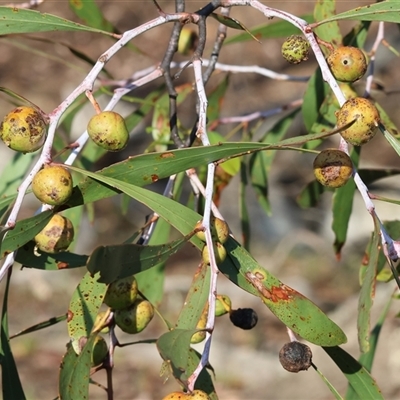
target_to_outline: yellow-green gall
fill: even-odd
[[[178,45],[178,52],[183,55],[189,55],[193,53],[197,45],[198,41],[198,33],[187,26],[184,26],[181,31],[179,38]]]
[[[67,250],[73,239],[74,235],[74,231],[72,223],[69,219],[65,217],[58,214],[55,214],[48,223],[42,231],[37,234],[34,238],[34,240],[38,249],[44,252],[51,253],[55,253]]]
[[[223,244],[228,240],[229,236],[229,228],[227,222],[219,218],[212,216],[210,219],[211,233],[213,240],[217,241]],[[205,242],[206,240],[204,231],[201,230],[196,233],[196,235],[199,239]],[[202,221],[198,221],[194,229],[200,229],[202,226]]]
[[[101,335],[97,335],[94,340],[91,357],[91,366],[94,367],[101,365],[104,361],[108,353],[108,349],[107,344],[105,340]]]
[[[118,113],[111,111],[104,111],[92,117],[88,123],[87,130],[89,136],[99,146],[109,151],[119,151],[125,148],[129,139],[129,133],[123,117]]]
[[[47,129],[47,125],[45,120],[40,112],[31,107],[26,107],[22,106],[16,108],[4,117],[4,119],[0,126],[0,138],[10,149],[24,153],[34,152],[44,145],[46,137]]]
[[[333,188],[338,188],[345,185],[352,175],[353,169],[353,165],[349,156],[343,151],[335,149],[327,149],[320,152],[314,161],[314,174],[318,182],[325,186]]]
[[[380,120],[379,112],[375,106],[370,100],[361,97],[357,97],[347,100],[344,104],[336,113],[337,121],[337,126],[340,127],[350,123],[350,122],[355,121],[350,127],[340,132],[341,136],[349,143],[355,146],[359,146],[364,144],[371,140],[375,135],[377,131],[377,127]]]
[[[349,46],[343,46],[336,49],[328,56],[327,61],[333,75],[338,81],[351,83],[356,81],[364,75],[367,69],[367,61],[363,52],[363,51],[358,48]]]
[[[208,308],[209,310],[208,303],[207,303],[203,310],[199,320],[196,326],[196,329],[205,329],[206,327],[208,315]],[[202,330],[193,334],[191,338],[191,342],[192,344],[196,344],[201,342],[205,339],[206,335],[206,331]]]
[[[115,322],[121,330],[127,333],[131,334],[135,334],[140,332],[144,330],[153,318],[154,314],[154,309],[150,302],[146,301],[148,300],[137,299],[131,306],[125,309],[121,310],[116,310],[114,316]]]
[[[339,86],[346,100],[348,100],[352,98],[358,97],[357,93],[354,89],[351,84],[341,82],[340,81]],[[333,104],[336,108],[340,108],[340,105],[336,97],[333,93],[331,93],[331,97],[333,100]]]
[[[308,41],[303,37],[299,35],[292,35],[286,39],[282,46],[281,51],[282,55],[289,63],[293,64],[297,64],[308,59],[310,45]]]
[[[215,312],[215,316],[218,317],[226,314],[230,312],[232,308],[232,306],[231,299],[226,295],[217,295],[216,300]]]
[[[46,166],[35,175],[32,182],[32,190],[35,196],[43,203],[51,205],[61,205],[67,202],[72,193],[73,187],[73,183],[71,173],[64,167],[60,165],[54,165],[50,166]]]
[[[108,288],[104,299],[104,303],[111,308],[115,310],[119,310],[127,308],[134,303],[137,297],[138,293],[138,287],[136,279],[134,275],[128,277],[120,279],[116,281],[111,283]]]
[[[213,246],[216,263],[219,264],[223,262],[226,258],[227,254],[226,250],[223,245],[219,242],[215,242]],[[202,253],[202,259],[205,264],[210,264],[210,257],[209,250],[207,245],[206,244],[203,248]]]

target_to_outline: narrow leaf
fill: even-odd
[[[270,38],[283,37],[295,34],[299,34],[300,30],[292,24],[286,21],[279,21],[272,23],[264,24],[260,26],[250,29],[251,34],[255,36],[257,39]],[[253,38],[246,33],[242,33],[232,37],[229,37],[224,41],[224,45],[241,42],[243,41],[247,41]],[[314,21],[313,15],[306,15],[299,17],[310,23]]]
[[[369,339],[369,351],[361,355],[359,359],[360,364],[365,367],[367,371],[371,372],[373,362],[379,338],[383,324],[388,314],[392,300],[392,296],[391,296],[380,316],[374,328],[371,332]],[[358,400],[359,398],[351,385],[349,385],[348,390],[346,394],[346,400]]]
[[[323,346],[333,346],[344,343],[348,340],[342,330],[331,320],[312,302],[295,290],[284,284],[275,277],[256,262],[247,251],[242,248],[233,238],[229,238],[229,240],[225,243],[225,247],[228,252],[230,261],[235,265],[235,271],[230,268],[230,263],[226,261],[219,265],[219,269],[233,282],[245,290],[259,296],[269,309],[288,327],[305,339],[312,343]]]
[[[182,329],[175,329],[162,335],[157,341],[157,347],[161,356],[168,364],[174,377],[183,384],[185,384],[191,373],[188,369],[188,354],[190,350],[190,345],[191,337],[198,331],[195,329],[188,330]]]
[[[67,319],[67,314],[63,314],[57,317],[53,317],[47,320],[34,325],[19,332],[9,337],[11,339],[33,332],[35,332],[42,329],[47,328],[54,325]]]
[[[16,198],[16,194],[15,194],[2,198],[0,198],[0,211],[5,212],[5,211],[9,206],[15,199]],[[5,222],[4,220],[3,224]]]
[[[304,121],[306,128],[309,132],[313,132],[312,127],[313,129],[314,124],[323,118],[320,114],[320,108],[327,95],[329,94],[330,90],[329,86],[323,81],[322,75],[319,67],[314,74],[310,79],[308,83],[306,91],[303,98],[302,113]]]
[[[297,198],[297,202],[301,208],[306,208],[314,207],[320,202],[321,196],[327,189],[314,179],[301,191]]]
[[[74,350],[70,341],[67,345],[67,350],[63,357],[60,367],[59,378],[59,400],[72,400],[69,393],[70,387],[69,387],[72,375],[76,366],[77,360],[78,360],[78,356]]]
[[[156,306],[162,302],[165,271],[165,262],[160,262],[154,266],[144,271],[140,272],[135,275],[139,289],[152,304]],[[165,220],[159,219],[156,224],[149,241],[149,245],[160,245],[167,242],[169,238],[171,227]]]
[[[187,295],[182,309],[179,315],[176,325],[176,329],[195,329],[207,301],[210,287],[210,267],[202,262],[194,275],[193,280]]]
[[[170,99],[168,93],[165,93],[155,101],[152,119],[152,125],[149,129],[153,138],[155,143],[150,148],[154,147],[156,151],[166,151],[171,141],[171,129],[170,124],[171,124],[169,112],[169,105]],[[177,105],[179,106],[193,91],[192,85],[187,84],[176,87],[177,97]]]
[[[269,197],[268,179],[276,153],[276,150],[270,150],[254,153],[251,157],[249,166],[250,170],[251,184],[257,196],[257,199],[268,216],[271,212]],[[265,134],[261,140],[262,143],[268,143],[272,144],[281,141],[287,132],[299,110],[294,110],[294,111],[285,116],[279,121]]]
[[[332,16],[324,20],[317,23],[317,26],[334,21],[338,21],[348,19],[352,20],[369,21],[378,21],[387,22],[400,23],[400,6],[399,2],[395,1],[383,1],[381,2],[367,5],[362,7],[358,7],[354,9]]]
[[[89,335],[92,330],[96,316],[103,301],[107,289],[106,285],[97,281],[98,277],[98,274],[92,276],[88,271],[84,276],[74,292],[69,305],[67,325],[68,329],[68,333],[72,341],[72,344],[76,353],[79,354]]]
[[[70,7],[81,20],[87,25],[93,28],[99,29],[105,31],[112,32],[113,28],[112,24],[107,21],[104,17],[101,11],[97,5],[93,0],[77,0],[69,0]]]
[[[54,31],[86,31],[104,34],[109,36],[113,36],[113,34],[102,30],[96,29],[70,21],[69,20],[52,15],[32,10],[10,7],[0,7],[0,35],[43,32]]]
[[[93,344],[97,334],[92,334],[88,339],[79,355],[76,355],[72,347],[69,343],[67,347],[67,352],[64,357],[60,367],[59,394],[60,400],[74,400],[78,399],[83,400],[89,400],[89,394],[90,372]]]
[[[101,246],[95,249],[89,258],[87,266],[88,271],[92,274],[99,273],[99,282],[106,283],[110,283],[118,279],[130,276],[139,272],[144,271],[168,260],[170,256],[178,251],[187,242],[188,238],[184,238],[165,244],[152,246],[148,245],[127,244],[106,246]]]
[[[0,360],[2,380],[2,389],[3,399],[12,399],[25,400],[25,396],[19,376],[17,368],[12,352],[9,341],[8,320],[8,297],[11,277],[11,273],[8,273],[6,283],[3,299],[3,304],[1,316],[0,339]]]
[[[211,16],[215,19],[220,23],[228,27],[235,29],[242,30],[246,31],[248,35],[254,39],[256,41],[260,43],[260,42],[244,25],[244,24],[234,18],[219,14],[215,13],[211,13]]]
[[[19,221],[13,229],[8,231],[0,247],[0,253],[1,257],[3,257],[24,245],[34,238],[34,236],[42,230],[47,224],[53,215],[53,211],[46,211],[33,217],[29,218]]]
[[[318,374],[334,396],[335,396],[336,400],[343,400],[343,398],[340,394],[336,389],[322,373],[314,364],[313,366],[314,368]]]
[[[30,242],[19,248],[15,258],[17,262],[21,263],[23,267],[46,270],[56,270],[77,268],[85,266],[89,257],[85,255],[80,255],[68,252],[62,252],[54,254],[41,253],[38,255],[34,253],[35,243],[33,242]]]
[[[374,215],[374,230],[370,244],[368,259],[368,263],[362,284],[359,297],[357,325],[358,331],[358,339],[361,353],[365,353],[369,351],[370,319],[370,315],[374,297],[375,297],[375,291],[377,268],[379,254],[380,232],[379,220]]]
[[[332,21],[332,22],[321,25],[323,26],[319,26],[314,30],[317,37],[331,44],[336,47],[342,44],[342,37],[339,25],[336,21]],[[336,15],[336,1],[328,0],[320,0],[315,3],[314,12],[314,17],[316,21],[320,21],[331,17]]]
[[[251,230],[250,219],[248,208],[247,194],[248,180],[248,170],[246,161],[248,161],[248,158],[240,163],[240,174],[239,197],[239,211],[241,227],[242,239],[242,243],[246,250],[250,251],[251,235]],[[258,200],[260,204],[268,208],[264,210],[268,213],[269,209],[269,205],[268,198],[260,198],[259,196]]]
[[[229,86],[230,76],[231,75],[227,74],[212,91],[208,96],[208,100],[207,115],[209,121],[211,122],[216,120],[220,117],[221,113],[221,109],[223,105],[223,101],[227,90]]]
[[[333,347],[322,347],[337,365],[345,376],[360,399],[367,399],[382,400],[384,399],[381,392],[374,379],[364,367],[360,364],[349,354],[344,350],[337,346]]]
[[[332,213],[333,213],[332,229],[335,235],[334,248],[337,257],[339,258],[341,250],[346,241],[349,221],[352,213],[353,198],[356,191],[356,187],[354,181],[350,180],[346,185],[336,190],[333,197]],[[350,154],[355,168],[358,168],[360,156],[360,148],[354,147]]]
[[[332,230],[335,235],[334,248],[336,256],[340,258],[341,250],[345,243],[346,242],[348,226],[352,211],[353,198],[356,191],[356,186],[353,180],[350,180],[346,185],[340,188],[336,189],[333,197],[332,212],[333,213]]]
[[[33,153],[24,154],[16,152],[6,166],[2,170],[0,178],[0,196],[7,196],[16,193],[17,189],[25,176],[26,172],[33,161],[37,154]]]
[[[379,128],[388,142],[393,148],[400,157],[400,144],[397,138],[396,138],[381,124],[380,123]]]
[[[193,373],[199,364],[201,356],[198,352],[191,348],[186,351],[184,350],[182,342],[184,342],[187,346],[187,339],[194,331],[182,331],[178,335],[178,341],[174,340],[177,336],[168,334],[162,336],[157,343],[158,348],[162,357],[166,357],[162,369],[162,374],[165,374],[164,368],[168,368],[178,382],[184,386],[187,386],[187,382],[181,379],[185,379]],[[208,370],[211,366],[208,366],[202,370],[195,384],[195,389],[199,389],[207,393],[210,399],[211,400],[218,400],[218,397],[215,391],[212,379]],[[182,360],[180,357],[176,357],[172,349],[173,346],[179,349],[179,354],[182,355]],[[183,366],[184,370],[180,370],[178,366]],[[170,359],[175,362],[171,364]]]
[[[121,193],[115,188],[109,187],[96,181],[108,176],[139,186],[144,186],[188,169],[198,167],[213,162],[247,154],[258,151],[275,149],[279,150],[294,149],[301,151],[304,149],[297,149],[291,146],[301,145],[311,140],[315,140],[331,136],[348,125],[329,132],[324,132],[285,139],[275,144],[267,144],[250,142],[228,143],[221,143],[216,145],[186,149],[181,149],[159,153],[153,153],[132,157],[127,160],[110,166],[99,171],[93,175],[89,175],[88,171],[69,166],[71,170],[85,174],[89,176],[76,187],[67,205],[71,207],[96,201]]]

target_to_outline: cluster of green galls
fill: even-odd
[[[34,107],[19,106],[5,116],[0,126],[0,139],[11,149],[19,152],[26,153],[37,151],[44,145],[47,135],[48,118],[44,113]],[[70,171],[62,164],[47,164],[35,175],[32,182],[32,191],[40,202],[52,206],[60,206],[66,204],[72,195],[73,191],[73,181]],[[99,113],[91,118],[88,124],[87,131],[89,136],[97,145],[109,151],[118,151],[125,148],[129,139],[129,133],[122,116],[112,111],[105,111]],[[55,253],[67,250],[74,238],[74,230],[71,220],[59,214],[54,214],[44,229],[35,236],[36,249],[48,253]]]
[[[349,46],[341,46],[330,52],[326,60],[329,67],[335,79],[341,83],[340,85],[347,100],[335,114],[337,119],[337,126],[340,130],[340,134],[345,141],[354,146],[361,146],[370,141],[376,134],[380,120],[380,115],[375,105],[368,99],[359,96],[348,85],[363,77],[367,70],[368,64],[363,51],[358,48]],[[320,152],[314,162],[314,174],[318,182],[327,187],[336,188],[344,186],[353,174],[353,165],[349,155],[338,149],[327,149]],[[296,64],[308,59],[310,45],[306,39],[299,35],[292,35],[282,45],[282,55],[289,63]]]
[[[130,334],[136,334],[144,330],[153,318],[154,314],[154,308],[150,302],[140,297],[136,277],[134,275],[116,280],[109,285],[103,303],[108,306],[113,313],[113,317],[110,322],[107,317],[110,313],[101,310],[97,316],[94,325],[95,329],[103,333],[108,333],[110,323],[115,324],[124,332]],[[98,334],[95,339],[92,351],[92,367],[101,366],[108,355],[108,348],[106,342],[102,336]]]

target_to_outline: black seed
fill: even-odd
[[[256,312],[253,309],[249,308],[244,308],[242,309],[240,308],[236,310],[232,310],[230,313],[230,319],[233,324],[238,327],[242,329],[247,330],[251,329],[255,327],[258,321],[258,317]]]

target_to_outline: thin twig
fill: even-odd
[[[370,52],[370,59],[367,78],[366,81],[366,85],[364,95],[366,98],[370,97],[371,91],[371,87],[373,82],[375,65],[376,52],[379,46],[382,42],[384,38],[384,31],[385,25],[383,21],[379,22],[377,34],[374,43]]]
[[[206,85],[216,67],[217,61],[219,57],[219,54],[227,34],[227,26],[223,24],[219,24],[216,38],[214,44],[212,52],[210,57],[210,61],[206,70],[203,75],[203,80]],[[230,10],[229,8],[220,8],[221,15],[225,16],[229,16]]]

